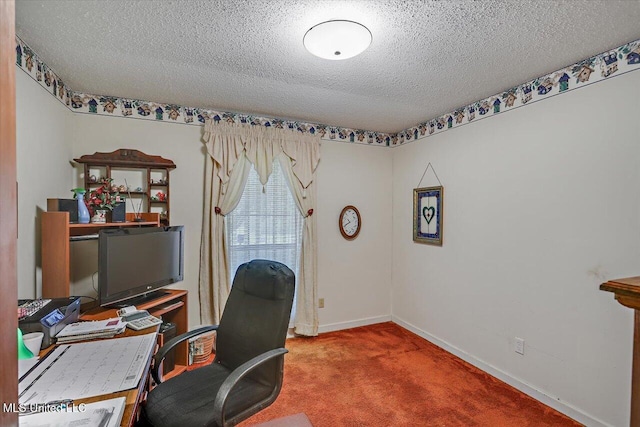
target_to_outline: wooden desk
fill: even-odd
[[[157,317],[161,317],[165,322],[171,322],[176,324],[176,335],[187,332],[188,326],[187,295],[189,291],[165,288],[161,291],[165,294],[148,302],[137,305],[136,307],[141,310],[147,310],[151,314]],[[185,341],[176,347],[175,351],[175,368],[162,377],[165,379],[169,379],[186,371],[188,364],[188,343]],[[81,320],[102,320],[117,317],[116,309],[106,309],[98,307],[85,312],[80,317]],[[160,335],[159,344],[160,346],[165,343]]]
[[[90,403],[124,396],[126,400],[124,413],[121,423],[121,427],[132,427],[136,421],[138,409],[146,396],[150,367],[153,355],[155,352],[154,350],[148,357],[140,382],[136,388],[89,398],[74,400],[75,405],[82,403]],[[159,325],[153,327],[144,329],[139,331],[135,331],[127,328],[124,333],[119,335],[113,339],[131,336],[143,335],[158,331]],[[55,346],[51,346],[41,351],[39,355],[41,359],[47,354],[55,348]]]
[[[147,310],[156,317],[162,317],[164,321],[176,323],[176,335],[187,331],[187,290],[163,289],[164,295],[151,301],[138,305],[138,309]],[[76,404],[87,403],[119,397],[126,397],[126,405],[121,426],[133,426],[139,406],[146,396],[151,361],[154,354],[150,354],[138,388],[75,401]],[[184,342],[175,348],[175,368],[163,376],[165,380],[184,372],[188,364],[188,344]],[[100,320],[117,317],[116,309],[107,309],[96,307],[80,315],[80,320]],[[128,328],[118,338],[124,337],[147,334],[159,331],[159,326],[138,331],[134,331]],[[51,346],[40,353],[41,358],[55,347]],[[159,335],[158,346],[163,344],[162,335]]]
[[[606,291],[613,292],[616,300],[621,304],[627,307],[634,309],[634,329],[633,348],[632,371],[631,407],[630,422],[630,427],[640,427],[640,276],[612,280],[600,285],[600,289]]]

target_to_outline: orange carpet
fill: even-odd
[[[243,427],[301,412],[307,415],[315,427],[388,426],[519,426],[580,426],[576,422],[524,394],[399,326],[391,322],[323,334],[314,338],[294,338],[286,341],[290,353],[285,356],[285,372],[282,392],[274,404],[242,423]]]

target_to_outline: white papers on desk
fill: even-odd
[[[63,410],[58,412],[41,412],[28,415],[20,416],[19,421],[19,427],[59,427],[82,426],[111,427],[116,427],[120,425],[124,412],[126,400],[124,397],[116,398],[83,405],[77,405],[73,406],[72,411]]]
[[[90,321],[78,322],[66,325],[56,336],[58,344],[63,343],[79,341],[100,338],[109,338],[113,337],[117,334],[124,332],[126,325],[120,318],[111,318],[106,320],[94,321]]]
[[[22,377],[24,375],[32,368],[38,363],[39,359],[38,357],[31,357],[33,358],[25,359],[19,359],[18,362],[18,379]]]
[[[19,404],[45,403],[58,400],[87,398],[135,388],[139,383],[156,342],[156,333],[81,343],[60,345],[27,375],[19,383]]]

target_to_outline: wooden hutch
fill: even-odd
[[[112,185],[123,188],[120,192],[124,197],[129,199],[129,205],[127,211],[136,213],[145,212],[149,213],[156,212],[160,213],[160,221],[162,225],[170,225],[170,180],[169,171],[176,167],[173,161],[154,155],[148,155],[140,151],[132,149],[121,149],[108,153],[97,152],[91,155],[84,155],[73,161],[83,164],[84,168],[83,177],[84,187],[88,192],[101,185],[101,179],[113,179]]]

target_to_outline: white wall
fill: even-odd
[[[390,319],[389,285],[391,276],[391,262],[384,248],[391,238],[391,161],[389,150],[323,141],[318,172],[318,206],[314,213],[318,219],[318,266],[318,295],[325,298],[326,307],[318,313],[322,330]],[[202,220],[202,202],[204,171],[204,146],[201,140],[202,127],[82,114],[74,114],[72,124],[73,158],[98,151],[108,152],[121,148],[131,148],[173,160],[177,167],[171,173],[171,224],[185,224],[187,231],[185,246],[185,280],[173,287],[189,290],[189,321],[191,326],[199,325],[198,278],[199,254]],[[337,216],[345,204],[353,204],[360,208],[364,224],[360,236],[350,243],[341,238],[337,227]],[[86,262],[74,272],[73,280],[90,290],[91,276],[97,269],[97,264]],[[90,257],[96,251],[94,243],[81,248],[74,242],[74,247],[87,251]]]
[[[318,296],[325,299],[325,308],[319,309],[320,332],[390,320],[391,306],[390,299],[391,265],[389,246],[391,239],[391,198],[392,164],[389,150],[383,147],[371,147],[357,144],[322,142],[321,160],[318,170]],[[355,240],[347,241],[341,235],[338,228],[338,216],[345,205],[352,205],[359,209],[362,220],[361,231]]]
[[[597,289],[604,280],[637,275],[640,256],[640,216],[638,114],[640,107],[640,73],[630,73],[393,149],[393,319],[525,390],[544,393],[538,396],[587,424],[628,425],[632,344],[632,311],[615,302],[612,294]],[[440,248],[412,242],[412,189],[416,187],[428,162],[432,163],[444,187],[444,245]],[[514,336],[525,339],[525,356],[514,353]],[[422,186],[438,184],[429,172]]]
[[[204,172],[204,144],[200,142],[202,127],[172,123],[154,122],[118,117],[98,116],[87,114],[74,114],[72,120],[72,157],[77,158],[85,154],[92,154],[96,152],[109,152],[122,148],[136,149],[151,155],[158,155],[171,160],[176,164],[176,168],[170,171],[171,199],[170,210],[172,225],[185,225],[185,280],[171,287],[189,290],[188,302],[189,322],[191,326],[199,325],[198,282],[199,250],[202,222],[202,203]],[[76,289],[90,289],[92,276],[97,270],[97,241],[82,243],[74,243],[74,248],[78,252],[87,250],[89,257],[81,257],[87,261],[80,263],[81,254],[72,252],[72,280]],[[82,165],[77,165],[74,185],[82,185]],[[127,211],[133,211],[128,204]]]
[[[204,171],[204,150],[201,141],[202,128],[198,126],[72,113],[21,71],[17,72],[19,212],[20,216],[19,257],[19,296],[34,297],[41,286],[37,257],[40,244],[38,210],[46,210],[46,199],[52,197],[69,198],[71,188],[81,185],[82,167],[73,167],[69,161],[82,155],[130,148],[171,159],[178,165],[171,173],[171,223],[186,225],[185,280],[174,287],[189,289],[189,321],[191,326],[199,325],[198,280],[199,249],[202,221],[202,202]],[[337,329],[390,319],[390,301],[391,261],[385,246],[391,239],[391,158],[387,149],[335,142],[323,142],[318,173],[318,207],[314,213],[318,219],[318,293],[326,302],[326,307],[319,312],[320,330]],[[92,277],[97,270],[97,242],[76,242],[71,246],[72,266],[72,293],[93,296]],[[337,216],[346,204],[357,205],[363,217],[363,228],[358,238],[350,242],[342,239],[337,227]]]
[[[16,130],[18,197],[18,239],[17,250],[18,298],[34,298],[41,295],[40,242],[40,212],[47,210],[47,198],[71,198],[73,169],[69,163],[71,156],[71,146],[68,136],[69,124],[72,114],[68,109],[18,67],[16,67]]]

